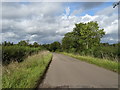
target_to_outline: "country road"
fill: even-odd
[[[39,84],[39,88],[54,88],[58,87],[73,88],[118,88],[118,74],[113,72],[97,66],[92,64],[89,64],[85,62],[75,59],[71,57],[55,53],[53,53],[53,59],[51,63],[44,79],[40,85]]]

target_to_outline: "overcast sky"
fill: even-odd
[[[74,2],[69,3],[67,2],[62,3],[58,2],[56,3],[52,2],[47,3],[47,2],[42,3],[38,2],[21,2],[23,3],[15,2],[7,2],[5,3],[6,2],[2,3],[2,33],[0,33],[2,36],[2,41],[10,41],[16,43],[20,41],[21,40],[29,40],[30,43],[37,42],[41,44],[47,43],[51,43],[55,41],[61,41],[61,40],[64,36],[64,34],[73,30],[74,26],[75,23],[79,23],[81,22],[85,23],[91,21],[97,21],[100,27],[104,29],[106,33],[106,35],[102,38],[101,42],[108,43],[117,43],[118,39],[118,8],[113,8],[113,2],[79,2],[73,3]]]

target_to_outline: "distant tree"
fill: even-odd
[[[33,45],[35,47],[39,47],[39,44],[36,42],[34,42]]]
[[[9,42],[5,41],[1,44],[4,46],[10,46],[14,45],[13,42]]]
[[[28,46],[29,44],[27,41],[23,40],[19,42],[18,41],[18,45],[23,46]]]
[[[50,51],[50,44],[43,44],[42,43],[41,48],[46,49]]]
[[[49,50],[55,52],[56,51],[60,51],[61,47],[61,46],[60,42],[54,41],[56,42],[51,43],[49,47]]]
[[[7,41],[5,41],[1,44],[4,46],[7,46]]]
[[[101,46],[109,46],[109,43],[101,43]]]
[[[13,44],[13,42],[7,42],[7,46],[12,46]]]

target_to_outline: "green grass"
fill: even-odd
[[[83,61],[85,61],[89,63],[94,64],[101,67],[108,69],[115,72],[120,72],[120,70],[117,68],[120,67],[120,63],[113,61],[105,59],[101,59],[88,56],[83,56],[77,55],[70,53],[62,52],[62,54],[67,55],[80,60]]]
[[[20,63],[14,62],[8,65],[9,66],[5,66],[1,67],[3,68],[2,86],[2,88],[35,88],[38,82],[38,81],[43,74],[45,70],[48,65],[48,64],[52,58],[52,54],[48,52],[44,51],[45,52],[39,52],[41,53],[31,56],[29,56],[29,57],[25,59],[26,60]]]

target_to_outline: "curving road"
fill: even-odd
[[[113,72],[97,66],[92,64],[89,64],[85,62],[75,59],[71,57],[60,54],[54,53],[53,55],[53,59],[47,72],[45,77],[43,81],[39,86],[39,88],[55,88],[59,87],[70,88],[118,88],[118,74]]]

